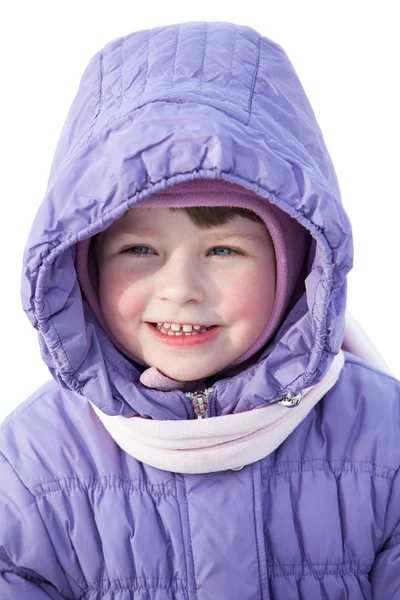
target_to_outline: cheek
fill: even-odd
[[[229,313],[229,318],[235,319],[244,319],[255,327],[262,327],[267,323],[271,314],[275,297],[275,269],[266,265],[262,268],[247,269],[225,282],[223,294],[224,296],[224,303]]]
[[[138,313],[141,302],[140,292],[131,277],[128,277],[126,273],[118,270],[105,270],[100,273],[99,282],[99,291],[100,305],[104,316],[109,322],[128,318]]]

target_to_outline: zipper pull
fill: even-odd
[[[303,391],[301,391],[296,395],[292,394],[294,393],[289,392],[283,396],[281,398],[277,403],[288,408],[291,408],[296,406],[300,403],[303,398]]]
[[[191,400],[195,414],[196,414],[198,419],[202,419],[207,417],[208,398],[213,388],[208,388],[202,391],[190,392],[185,392],[185,395]]]

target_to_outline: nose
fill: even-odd
[[[159,271],[155,283],[158,297],[162,300],[172,302],[177,305],[181,306],[189,302],[200,303],[204,302],[206,294],[206,284],[204,275],[194,259],[181,250],[173,256],[172,255]]]

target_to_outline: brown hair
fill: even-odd
[[[194,224],[203,229],[210,228],[214,226],[222,225],[232,220],[235,216],[239,216],[264,224],[261,218],[257,216],[254,212],[246,208],[226,206],[197,206],[193,207],[182,207],[170,208],[170,210],[175,211],[184,210]]]

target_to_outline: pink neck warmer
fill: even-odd
[[[228,370],[244,362],[266,345],[278,328],[294,296],[302,292],[304,281],[303,277],[310,246],[310,235],[297,221],[272,204],[268,204],[255,193],[236,184],[217,179],[196,179],[169,187],[141,201],[139,206],[148,207],[229,206],[242,207],[253,211],[264,221],[274,244],[277,268],[275,298],[271,316],[267,326],[253,345],[248,350],[220,374],[226,376]],[[86,299],[102,327],[116,347],[129,358],[139,363],[144,364],[121,346],[108,329],[101,312],[97,290],[97,279],[95,265],[88,265],[88,255],[90,239],[77,243],[76,267],[79,282]],[[142,372],[140,382],[148,387],[164,390],[187,389],[187,382],[173,380],[160,373],[154,366]]]

